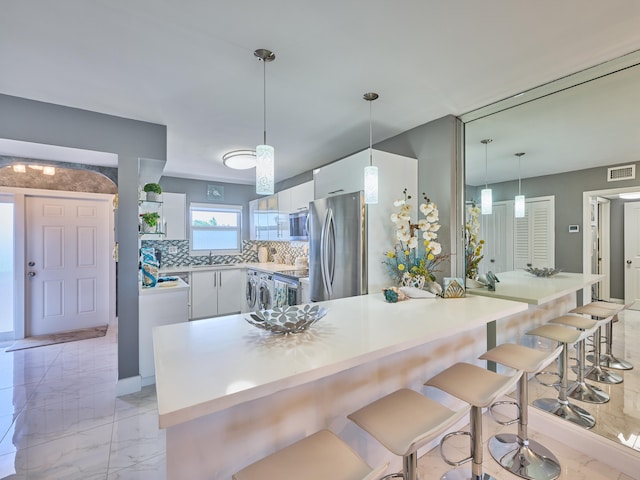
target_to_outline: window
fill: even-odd
[[[190,243],[192,254],[201,255],[206,252],[213,251],[218,254],[241,253],[241,244],[242,206],[201,203],[190,203],[189,211]]]

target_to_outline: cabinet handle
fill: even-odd
[[[339,189],[337,190],[336,190],[328,192],[328,194],[333,194],[337,193],[342,192],[345,190],[343,189]]]
[[[222,275],[220,271],[219,274],[219,287],[222,287]]]
[[[217,272],[214,272],[214,287],[217,287]]]

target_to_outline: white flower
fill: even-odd
[[[442,249],[441,244],[437,242],[430,242],[429,247],[431,251],[434,255],[437,255],[441,253]]]
[[[423,231],[423,238],[426,240],[432,240],[437,238],[437,234],[434,232],[429,231],[425,231],[424,233]]]
[[[404,199],[398,199],[394,201],[394,205],[395,207],[399,207],[406,204]]]
[[[413,249],[417,247],[417,244],[418,240],[416,236],[412,237],[408,240],[408,247],[411,249]]]
[[[441,225],[436,223],[432,223],[429,228],[429,230],[433,232],[437,232],[441,227]]]
[[[420,210],[426,217],[433,209],[433,204],[430,203],[426,204],[424,204],[424,203],[420,205]]]
[[[398,216],[398,218],[404,221],[410,221],[410,217],[408,213],[401,212]]]
[[[396,221],[396,226],[398,230],[407,231],[411,230],[410,229],[410,222],[407,218],[407,220],[403,219],[398,219],[397,223]]]
[[[407,242],[409,241],[411,237],[409,233],[403,230],[398,230],[396,233],[397,239],[403,242]]]
[[[393,223],[397,223],[399,219],[399,218],[398,214],[394,213],[392,213],[390,218]]]
[[[421,230],[426,230],[430,228],[429,224],[426,219],[420,219],[418,222],[418,228]]]
[[[439,218],[438,216],[438,212],[436,211],[434,212],[433,212],[428,215],[427,216],[427,220],[431,223],[437,222]]]

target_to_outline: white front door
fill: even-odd
[[[27,274],[26,287],[27,299],[26,322],[26,336],[47,334],[105,325],[109,323],[109,264],[110,258],[108,232],[109,224],[109,202],[88,199],[70,199],[51,197],[26,197],[26,248]]]
[[[625,304],[636,302],[631,308],[635,310],[640,310],[640,202],[628,202],[624,204],[624,238],[625,264]]]

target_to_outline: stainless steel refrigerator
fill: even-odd
[[[321,301],[359,295],[367,293],[366,211],[363,192],[354,192],[316,200],[310,203],[308,217],[310,301]]]

